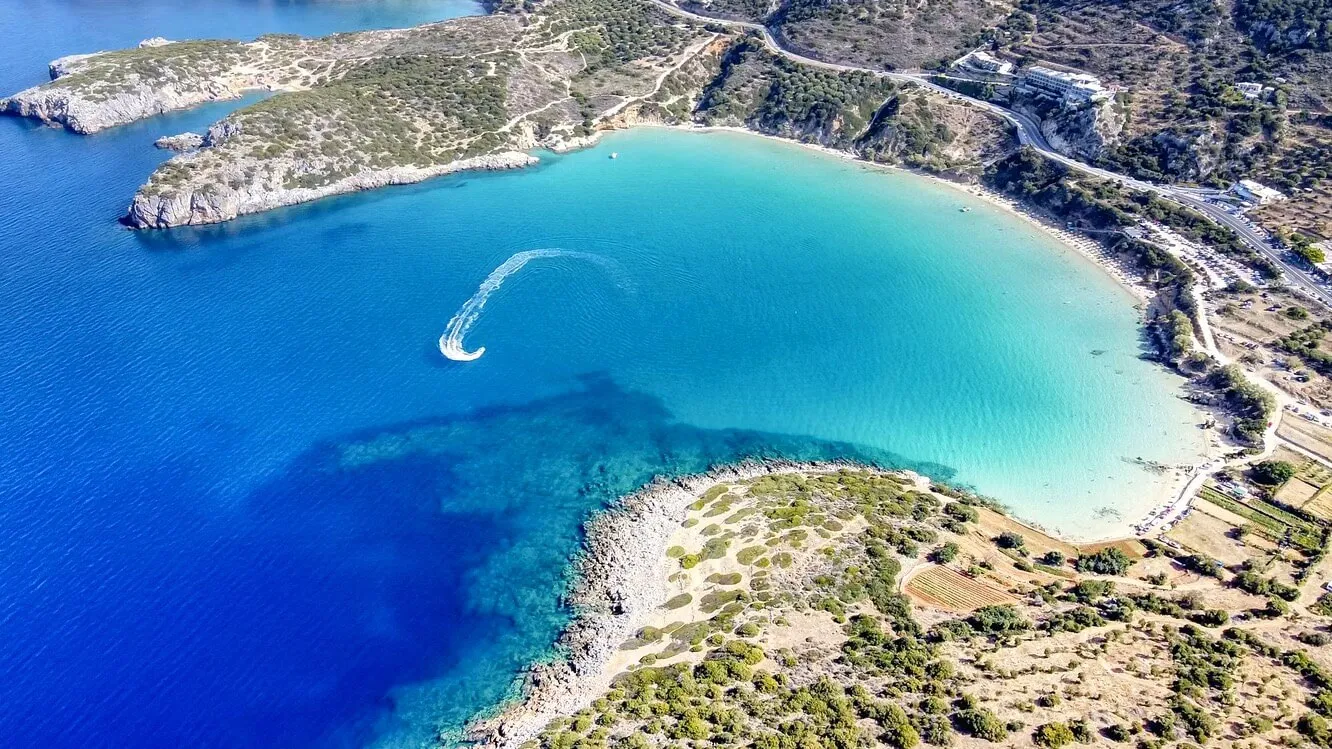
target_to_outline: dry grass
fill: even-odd
[[[1282,486],[1275,497],[1280,502],[1298,508],[1302,507],[1310,501],[1319,491],[1319,487],[1312,485],[1297,477],[1292,479]]]
[[[1326,461],[1332,462],[1332,430],[1323,427],[1298,417],[1282,419],[1277,431],[1278,436],[1321,458]]]
[[[1328,520],[1332,520],[1332,491],[1325,489],[1318,494],[1301,508],[1305,511],[1320,518]]]
[[[1228,565],[1240,564],[1251,556],[1242,543],[1231,538],[1237,527],[1243,524],[1243,519],[1207,503],[1198,501],[1198,507],[1168,532],[1167,537],[1190,549],[1203,553]],[[1227,520],[1216,515],[1227,515]],[[1217,514],[1210,513],[1214,509],[1218,510]]]

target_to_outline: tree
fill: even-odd
[[[1020,535],[1011,531],[1003,531],[995,540],[996,544],[1001,548],[1010,549],[1021,549],[1025,544],[1025,539]]]
[[[1295,475],[1297,468],[1287,461],[1274,461],[1268,460],[1255,464],[1249,473],[1255,482],[1265,485],[1276,486],[1283,484]]]
[[[1122,551],[1113,547],[1108,547],[1093,554],[1079,556],[1075,565],[1080,572],[1109,575],[1123,575],[1134,562]]]
[[[1003,722],[998,719],[991,711],[982,708],[961,709],[955,716],[955,721],[959,730],[978,738],[994,742],[1002,741],[1007,738],[1008,732]]]
[[[1030,623],[1021,616],[1012,605],[990,605],[978,609],[969,616],[966,621],[976,632],[992,635],[1001,635],[1026,631],[1031,627]]]
[[[1071,743],[1075,740],[1073,732],[1067,725],[1061,722],[1053,722],[1042,725],[1035,731],[1033,739],[1036,744],[1051,749],[1058,749]]]
[[[1065,556],[1060,550],[1051,550],[1041,557],[1041,562],[1049,566],[1062,566],[1066,560]]]
[[[959,552],[959,547],[954,542],[948,542],[934,549],[930,554],[931,561],[940,564],[946,564],[953,561],[957,556]]]
[[[1292,245],[1294,254],[1303,260],[1311,264],[1318,264],[1326,261],[1325,253],[1322,248],[1312,243],[1311,239],[1297,233],[1290,236],[1290,241]]]

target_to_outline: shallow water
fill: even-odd
[[[1101,272],[1021,221],[937,184],[742,135],[638,130],[523,172],[455,177],[304,206],[208,228],[133,234],[115,225],[134,188],[165,155],[150,147],[155,136],[203,126],[235,105],[219,105],[85,138],[0,118],[0,148],[9,169],[0,189],[0,454],[0,601],[0,731],[12,745],[299,746],[417,745],[502,696],[520,665],[545,651],[564,618],[556,593],[586,514],[661,472],[692,471],[739,456],[852,457],[910,466],[976,486],[1045,524],[1095,536],[1123,526],[1097,510],[1109,506],[1135,521],[1157,479],[1124,459],[1181,461],[1200,443],[1174,377],[1139,359],[1140,337],[1130,299]],[[0,25],[29,32],[0,52],[0,81],[7,92],[40,81],[46,58],[131,43],[143,37],[328,31],[426,20],[472,9],[456,3],[209,3],[209,13],[170,14],[165,4],[20,3],[0,1]],[[466,330],[466,348],[487,350],[476,362],[447,362],[437,348],[447,323],[491,272],[517,252],[546,247],[596,255],[540,258],[505,280]]]

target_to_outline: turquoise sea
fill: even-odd
[[[1022,516],[1087,537],[1113,533],[1142,516],[1160,479],[1129,460],[1187,461],[1202,443],[1177,379],[1146,361],[1132,300],[1098,269],[1024,222],[920,176],[880,170],[749,135],[647,129],[611,135],[600,145],[515,173],[463,175],[298,207],[215,227],[133,234],[114,223],[136,187],[166,155],[150,146],[156,136],[205,126],[235,105],[224,103],[85,138],[0,117],[0,331],[0,705],[0,731],[9,746],[419,746],[504,696],[520,666],[545,653],[566,616],[558,601],[564,567],[588,515],[657,474],[687,472],[744,456],[847,457],[918,468],[997,496]],[[6,93],[39,82],[52,56],[134,44],[143,37],[234,36],[392,26],[478,11],[460,2],[207,2],[188,12],[165,2],[0,1],[0,24],[14,43],[0,49],[0,86]],[[490,274],[517,252],[562,250],[530,260],[492,292],[462,335],[473,362],[446,361],[437,346],[447,324]]]

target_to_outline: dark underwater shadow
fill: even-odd
[[[678,422],[657,398],[624,389],[604,374],[585,375],[576,390],[520,405],[488,407],[464,414],[363,431],[314,447],[252,498],[251,506],[307,502],[315,495],[334,501],[329,513],[344,517],[337,546],[348,552],[371,543],[389,545],[396,560],[415,560],[387,576],[382,568],[353,571],[366,585],[402,591],[390,603],[423,651],[397,660],[399,669],[364,687],[362,706],[402,685],[431,678],[429,703],[446,706],[433,729],[451,728],[504,697],[520,667],[546,654],[567,615],[560,602],[568,561],[580,544],[582,523],[593,513],[658,476],[699,472],[717,464],[745,459],[850,460],[886,467],[909,468],[944,480],[954,475],[951,469],[848,443],[738,429],[703,429]],[[366,741],[368,726],[396,725],[389,707],[342,726],[338,743]]]
[[[739,429],[703,429],[678,422],[657,398],[623,389],[605,375],[588,375],[571,391],[535,401],[351,433],[314,445],[246,494],[233,498],[195,475],[187,445],[178,462],[132,467],[98,477],[100,498],[75,525],[45,529],[72,549],[77,566],[13,572],[13,597],[32,625],[10,626],[0,647],[0,661],[24,665],[0,689],[9,709],[0,719],[0,733],[31,737],[34,745],[105,744],[143,746],[364,746],[389,733],[421,745],[505,698],[523,666],[546,655],[569,614],[560,603],[568,561],[581,542],[582,525],[589,515],[659,475],[689,473],[741,458],[848,459],[951,477],[949,469],[850,444]],[[35,674],[63,674],[61,693],[43,691]],[[63,718],[72,703],[87,709],[75,726]],[[47,581],[39,595],[21,588],[28,578]],[[76,505],[80,496],[47,498]]]

